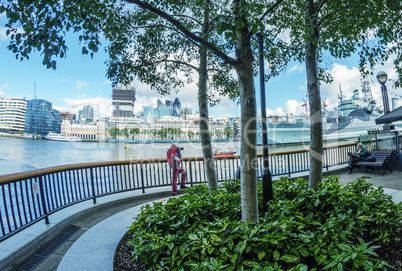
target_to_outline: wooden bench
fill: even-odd
[[[371,161],[366,161],[364,160],[356,162],[355,166],[358,167],[365,167],[366,169],[365,174],[370,169],[374,170],[378,168],[384,170],[383,175],[385,175],[385,173],[388,169],[392,174],[392,170],[390,166],[391,162],[391,155],[392,155],[394,151],[392,150],[390,151],[369,151],[367,157],[374,157],[376,161],[369,162]]]

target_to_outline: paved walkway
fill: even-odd
[[[141,205],[154,200],[159,200],[170,196],[170,187],[156,189],[152,192],[147,190],[147,196],[143,196],[122,204],[114,206],[110,208],[104,208],[83,217],[71,223],[75,225],[83,228],[34,270],[56,270],[60,271],[81,270],[108,271],[113,270],[113,260],[114,254],[119,242],[127,231],[134,217],[140,210]],[[392,195],[394,202],[398,202],[402,201],[402,172],[394,171],[393,173],[387,172],[384,176],[380,171],[365,173],[359,170],[349,175],[344,167],[340,167],[334,171],[328,172],[324,171],[324,175],[331,174],[340,175],[340,180],[342,184],[360,178],[364,178],[369,182],[376,186],[384,186],[386,193]]]

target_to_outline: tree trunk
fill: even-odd
[[[214,162],[212,146],[211,141],[211,137],[209,131],[209,114],[208,107],[207,84],[207,48],[201,45],[199,50],[200,54],[200,58],[198,92],[198,98],[200,117],[200,128],[201,138],[203,153],[204,162],[206,173],[208,186],[210,191],[211,192],[218,189],[218,184],[216,176]],[[205,3],[204,14],[203,37],[204,40],[208,41],[208,33],[209,29],[208,25],[209,17],[209,9],[210,1],[206,0]]]
[[[247,220],[259,222],[258,205],[257,183],[256,164],[257,166],[256,145],[256,109],[255,92],[253,72],[253,58],[250,40],[251,36],[249,32],[247,26],[240,30],[237,41],[237,58],[239,62],[235,67],[238,76],[240,92],[241,110],[241,152],[240,156],[241,162],[241,198],[242,220]],[[240,15],[237,19],[245,21],[244,17]],[[239,3],[239,1],[235,1],[235,5]],[[235,14],[238,14],[235,6]]]
[[[306,0],[306,8],[305,19],[307,32],[306,39],[307,40],[305,61],[307,78],[307,85],[310,109],[310,165],[309,184],[309,188],[314,187],[322,181],[322,160],[323,146],[322,123],[322,115],[320,91],[319,87],[317,71],[317,61],[316,56],[317,48],[316,46],[319,36],[317,27],[315,23],[315,15],[314,0]]]

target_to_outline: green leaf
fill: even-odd
[[[222,239],[218,236],[216,234],[212,234],[211,237],[211,239],[214,241],[215,245],[217,243],[221,243],[222,241]]]
[[[266,253],[263,251],[262,251],[258,253],[258,258],[260,261],[265,257]]]
[[[261,265],[254,261],[247,260],[243,262],[243,266],[244,265],[255,268],[255,269],[260,270],[261,270]]]
[[[344,244],[338,244],[338,247],[342,249],[343,250],[347,251],[348,252],[353,252],[353,251],[349,245],[342,243]]]
[[[310,254],[309,250],[303,247],[299,249],[300,254],[304,257],[308,257]]]
[[[299,257],[292,255],[284,255],[282,256],[281,256],[280,260],[282,260],[288,263],[297,263],[300,259]]]
[[[230,254],[229,256],[230,260],[233,264],[236,263],[237,257],[238,259],[238,254]]]
[[[280,259],[280,254],[276,249],[273,254],[274,259],[277,261]]]
[[[325,254],[320,254],[319,256],[315,256],[315,258],[317,262],[318,266],[319,265],[323,264],[326,260],[327,259],[327,255]]]
[[[87,51],[86,47],[82,47],[82,54],[85,55],[83,54],[88,54],[88,49]]]
[[[191,240],[197,240],[198,238],[196,234],[191,234],[187,237]]]

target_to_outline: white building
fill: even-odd
[[[10,99],[8,100],[0,100],[0,132],[10,133],[14,133],[16,134],[25,129],[25,120],[26,108],[27,102],[22,99]]]
[[[101,121],[97,121],[96,123],[88,124],[83,124],[71,123],[68,121],[63,121],[61,125],[61,134],[63,134],[67,136],[73,136],[78,137],[84,140],[85,141],[98,140],[102,140],[106,139],[107,126],[105,122]]]

